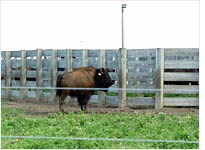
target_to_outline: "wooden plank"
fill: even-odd
[[[42,50],[42,56],[50,56],[51,58],[52,50],[50,49],[46,49],[48,50]],[[38,51],[38,50],[37,49],[37,51]]]
[[[165,60],[165,69],[199,69],[199,61],[192,60],[188,61],[180,60],[173,60],[175,61],[171,60]]]
[[[156,56],[156,49],[128,49],[128,54],[127,55],[128,57],[137,56]]]
[[[99,60],[100,55],[99,57],[88,57],[88,61],[91,62],[99,62],[100,58]]]
[[[179,55],[183,56],[181,55],[188,56],[198,56],[199,54],[199,49],[197,48],[177,48],[173,49],[165,49],[165,56],[181,56]]]
[[[1,78],[4,79],[6,78],[6,69],[2,69],[1,67]]]
[[[51,73],[52,75],[51,70],[48,71],[43,71],[42,76],[43,80],[51,80]]]
[[[36,57],[37,55],[37,51],[35,50],[28,50],[30,51],[26,51],[26,57]]]
[[[66,55],[66,50],[57,50],[57,57],[66,57],[67,53]]]
[[[6,69],[6,60],[1,60],[1,69]]]
[[[92,95],[89,101],[89,103],[97,105],[99,104],[99,96],[97,95]]]
[[[153,85],[140,85],[140,81],[139,83],[137,82],[131,83],[133,82],[128,82],[127,87],[127,92],[130,93],[142,93],[140,91],[138,92],[139,91],[129,90],[130,89],[145,89],[145,91],[142,91],[143,93],[147,91],[147,89],[156,89],[156,85],[152,84]],[[155,93],[154,90],[153,93]]]
[[[101,91],[97,92],[99,93],[99,106],[101,107],[105,107],[106,102],[105,93]],[[105,68],[105,50],[101,50],[100,53],[100,68]]]
[[[75,49],[73,50],[72,51],[72,55],[74,58],[77,57],[81,57],[82,59],[83,51],[78,49],[79,50]]]
[[[82,62],[75,62],[74,59],[72,64],[73,68],[78,68],[82,67]]]
[[[164,92],[163,94],[164,82],[164,49],[157,49],[156,60],[157,61],[156,64],[157,71],[156,72],[156,89],[160,89],[160,91],[158,92],[156,92],[155,108],[155,109],[159,109],[163,108],[163,104],[164,100],[163,101],[164,95],[163,96]]]
[[[151,81],[155,80],[155,75],[153,73],[149,72],[142,72],[140,73],[128,73],[127,76],[127,81]]]
[[[10,56],[13,57],[21,57],[21,51],[11,51],[11,52]]]
[[[51,66],[51,59],[49,60],[50,59],[46,59],[42,60],[42,62],[43,68],[47,68],[46,67],[50,68]]]
[[[88,50],[88,57],[99,57],[100,53],[101,50]]]
[[[119,88],[122,89],[119,94],[119,99],[120,99],[119,103],[119,107],[122,108],[126,107],[127,103],[126,91],[127,75],[127,70],[126,72],[127,64],[127,50],[124,48],[120,48],[121,59],[120,61],[121,67],[120,65],[119,80]]]
[[[145,85],[147,86],[140,85],[136,85],[130,86],[131,85],[127,86],[127,93],[157,93],[153,90],[156,88],[155,85],[147,85],[149,86]],[[152,90],[149,90],[150,89]]]
[[[135,76],[130,76],[128,75],[127,81],[132,81],[130,82],[139,81],[143,81],[148,82],[153,81],[155,80],[151,77],[139,76],[133,77]]]
[[[26,73],[26,77],[29,78],[36,78],[37,71],[35,70],[27,70]]]
[[[144,78],[152,78],[156,75],[152,72],[150,71],[152,71],[151,68],[149,68],[145,71],[147,72],[128,72],[127,75],[128,80],[130,78],[141,78],[139,79]]]
[[[2,89],[1,92],[1,98],[4,98],[6,95],[6,90]]]
[[[132,107],[143,106],[154,106],[155,104],[155,99],[151,97],[128,97],[128,102],[127,103],[128,107]]]
[[[99,61],[90,61],[90,59],[88,59],[88,66],[93,66],[97,68],[101,67],[99,65]]]
[[[199,99],[197,98],[166,98],[165,96],[164,101],[164,106],[199,106]]]
[[[21,70],[11,70],[11,75],[9,76],[13,78],[14,77],[20,78]]]
[[[118,107],[119,105],[119,96],[106,96],[106,107]]]
[[[29,87],[36,87],[37,83],[36,81],[27,81],[26,86]]]
[[[60,68],[66,68],[67,64],[65,63],[67,63],[66,59],[62,59],[62,60],[57,61],[57,67]]]
[[[37,60],[26,60],[26,66],[30,68],[36,69],[37,67]]]
[[[26,74],[27,76],[26,71],[26,52],[27,51],[23,50],[21,52],[21,73],[20,77],[21,87],[26,87],[26,79],[27,78]],[[21,89],[21,95],[22,97],[20,98],[24,99],[26,96],[27,89]]]
[[[20,87],[21,85],[20,80],[13,80],[12,79],[11,84],[9,87],[13,86],[14,87]]]
[[[107,59],[120,58],[120,54],[119,50],[106,50],[106,56],[105,54],[106,61]]]
[[[6,85],[6,81],[5,80],[1,80],[1,87],[5,87]]]
[[[43,92],[42,94],[42,98],[49,101],[53,102],[51,97],[51,93],[49,92]]]
[[[2,60],[6,60],[6,51],[0,51]]]
[[[199,86],[197,85],[164,85],[164,91],[165,89],[164,93],[169,93],[173,94],[171,93],[176,94],[178,93],[183,94],[198,94],[199,92],[199,91],[197,92],[196,90],[199,90]]]
[[[17,69],[21,68],[21,60],[11,60],[11,68],[13,69]]]
[[[135,88],[133,87],[138,88],[142,87],[140,88],[150,87],[156,85],[156,80],[151,80],[151,79],[147,81],[146,81],[132,80],[134,81],[129,80],[127,81],[127,85],[129,85],[129,87],[132,87]],[[156,88],[156,87],[157,86],[153,87]]]
[[[37,95],[36,92],[37,91],[27,91],[27,98],[31,98],[35,99]]]
[[[188,72],[184,73],[178,72],[179,73],[175,72],[165,72],[164,75],[164,81],[199,81],[199,73],[192,73]]]
[[[135,72],[136,75],[140,74],[144,75],[142,74],[156,74],[156,66],[155,65],[151,66],[153,65],[149,66],[151,65],[147,66],[139,66],[135,67],[137,66],[131,67],[127,67],[127,70],[128,74],[134,74]]]
[[[21,98],[21,91],[19,90],[11,90],[11,96],[13,99],[17,99],[17,100]]]
[[[45,87],[52,87],[51,82],[50,80],[43,80],[42,86]]]
[[[128,59],[128,66],[140,66],[151,65],[155,65],[156,61],[157,60],[152,60],[140,61],[138,60],[132,61]]]

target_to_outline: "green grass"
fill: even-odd
[[[126,113],[118,114],[86,114],[81,112],[77,113],[70,113],[66,115],[59,113],[54,113],[49,115],[39,116],[30,115],[26,112],[24,110],[7,108],[3,107],[2,110],[2,136],[38,136],[61,137],[88,137],[92,138],[96,137],[111,138],[127,138],[132,139],[175,140],[198,141],[199,137],[199,119],[198,115],[192,114],[170,115],[162,113],[158,114],[130,114]],[[198,144],[170,143],[147,143],[127,142],[105,141],[83,141],[43,139],[2,139],[2,148],[12,149],[13,148],[29,149],[38,148],[44,149],[45,148],[53,148],[57,149],[62,148],[165,148],[173,148],[177,149],[186,148],[198,148]]]

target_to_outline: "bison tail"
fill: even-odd
[[[57,88],[61,87],[61,83],[62,75],[60,75],[57,77],[56,86]],[[62,94],[62,89],[56,89],[56,96],[60,97]]]

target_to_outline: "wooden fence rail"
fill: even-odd
[[[98,49],[92,50],[70,49],[56,50],[48,49],[44,50],[40,49],[27,51],[23,50],[19,51],[1,51],[1,96],[8,99],[12,98],[19,99],[29,99],[55,101],[55,90],[53,89],[48,90],[42,89],[32,89],[32,87],[55,87],[57,76],[66,71],[70,71],[75,68],[91,65],[98,68],[103,67],[111,67],[116,69],[118,73],[110,73],[110,77],[118,82],[110,88],[119,88],[123,90],[109,92],[106,94],[103,92],[98,92],[91,98],[90,103],[105,107],[149,107],[151,106],[159,109],[165,106],[199,106],[198,92],[199,86],[199,48],[168,49],[158,48],[156,49],[112,49],[106,50]],[[5,87],[30,87],[30,89],[14,89],[2,88]],[[77,101],[74,99],[68,98],[70,103]]]

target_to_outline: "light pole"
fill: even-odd
[[[126,88],[126,74],[127,70],[126,72],[127,58],[127,51],[124,47],[124,27],[123,16],[124,8],[126,8],[127,4],[122,4],[122,31],[122,48],[120,48],[120,53],[121,57],[120,64],[119,81],[119,85],[120,89],[122,89],[119,93],[119,107],[122,108],[126,107],[127,105]]]
[[[122,4],[122,8],[121,6],[122,10],[122,48],[124,48],[124,17],[123,12],[124,14],[124,8],[126,8],[127,4]]]

